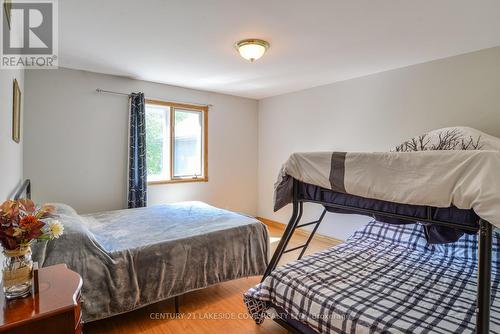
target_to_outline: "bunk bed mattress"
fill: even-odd
[[[430,245],[425,240],[422,226],[418,224],[404,225],[391,225],[374,221],[353,235],[346,243],[306,257],[278,268],[260,284],[246,292],[244,299],[249,312],[257,323],[264,321],[268,309],[273,306],[290,318],[301,323],[319,333],[419,333],[423,332],[444,333],[475,333],[477,274],[477,238],[473,235],[464,235],[456,244]],[[500,333],[500,305],[498,298],[500,279],[498,273],[500,236],[495,232],[493,240],[491,332]]]
[[[431,243],[446,243],[456,241],[465,233],[476,233],[478,226],[478,222],[479,218],[473,210],[459,209],[453,206],[446,208],[433,208],[426,206],[403,204],[362,197],[334,191],[310,184],[299,182],[298,187],[298,197],[307,201],[312,201],[352,207],[352,210],[330,207],[326,204],[325,207],[329,212],[353,214],[363,214],[356,210],[356,208],[375,210],[381,213],[380,215],[373,214],[365,214],[375,218],[377,221],[394,224],[407,224],[412,222],[405,220],[383,216],[384,213],[403,215],[415,218],[414,223],[426,218],[430,209],[431,219],[438,221],[453,223],[458,228],[450,228],[444,227],[434,224],[425,224],[425,232],[427,241]],[[459,230],[460,226],[476,228],[476,231],[466,230]]]
[[[452,206],[462,209],[473,209],[478,216],[496,226],[500,227],[500,176],[500,151],[430,151],[408,152],[327,152],[293,153],[283,166],[275,186],[275,212],[293,200],[293,179],[306,183],[315,185],[338,192],[396,203],[446,208]]]
[[[317,152],[293,153],[283,165],[275,185],[274,208],[275,212],[292,201],[293,179],[343,193],[391,202],[445,208],[452,206],[462,209],[473,209],[478,216],[500,228],[500,177],[498,171],[500,167],[500,139],[469,127],[452,127],[435,130],[410,139],[397,146],[390,152]]]

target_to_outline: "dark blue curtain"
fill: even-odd
[[[128,208],[146,207],[147,203],[147,179],[146,156],[146,139],[145,116],[145,101],[143,93],[132,93],[130,97],[129,151],[129,166],[128,189]]]

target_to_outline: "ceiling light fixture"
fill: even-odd
[[[258,39],[246,39],[240,41],[235,44],[235,46],[238,51],[243,58],[252,62],[262,57],[267,50],[271,46],[268,42]]]

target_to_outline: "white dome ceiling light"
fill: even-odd
[[[252,62],[262,57],[267,50],[271,45],[266,41],[258,39],[246,39],[240,41],[235,44],[235,46],[238,51],[243,58]]]

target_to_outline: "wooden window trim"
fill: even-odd
[[[172,179],[168,180],[148,181],[147,185],[156,185],[178,183],[204,182],[208,182],[208,106],[193,105],[181,103],[177,103],[159,100],[145,99],[145,104],[153,104],[171,107],[170,114],[170,176]],[[203,164],[203,177],[195,178],[173,178],[173,164],[174,154],[173,145],[175,132],[174,127],[174,121],[175,109],[192,110],[202,112],[203,123],[202,132],[202,141],[203,150],[202,154]]]

